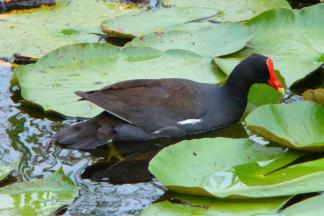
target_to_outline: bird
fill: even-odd
[[[224,128],[240,121],[247,105],[248,93],[251,86],[256,83],[262,83],[267,84],[283,94],[284,89],[275,72],[272,58],[259,54],[253,54],[240,62],[233,70],[223,84],[201,83],[186,79],[176,78],[154,79],[140,79],[121,81],[98,90],[85,92],[81,91],[74,92],[82,99],[89,101],[104,109],[103,112],[92,118],[62,129],[54,135],[53,141],[64,147],[83,150],[95,149],[100,146],[115,142],[132,142],[153,141],[159,139],[184,139],[192,135],[200,134]]]

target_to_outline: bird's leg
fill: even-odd
[[[112,143],[108,144],[108,146],[109,152],[107,160],[110,161],[114,158],[114,157],[118,159],[118,161],[123,160],[124,158],[121,153],[120,153],[116,147],[113,143]]]

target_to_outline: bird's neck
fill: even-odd
[[[244,74],[244,72],[240,72],[236,70],[234,70],[229,76],[225,84],[224,83],[224,88],[235,95],[239,96],[243,98],[247,98],[250,87],[255,83],[248,78],[250,77],[245,77]]]

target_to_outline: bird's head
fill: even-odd
[[[282,94],[284,94],[284,89],[282,84],[279,80],[275,72],[273,62],[271,58],[263,55],[258,54],[254,54],[241,62],[236,66],[228,79],[230,83],[238,85],[240,83],[243,85],[251,85],[255,83],[261,83],[268,84]]]

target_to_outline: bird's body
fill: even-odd
[[[93,149],[97,147],[108,143],[112,141],[145,141],[169,137],[174,138],[180,138],[226,127],[239,121],[244,111],[247,104],[247,97],[250,86],[255,83],[265,83],[270,79],[270,74],[262,74],[264,70],[268,70],[265,63],[266,57],[256,54],[254,59],[257,58],[265,62],[258,62],[251,66],[251,60],[246,62],[245,73],[237,66],[223,86],[212,84],[200,83],[184,79],[153,79],[130,80],[117,83],[106,87],[100,90],[87,92],[77,92],[76,94],[84,100],[88,100],[106,110],[92,119],[77,124],[62,130],[56,134],[54,139],[61,144],[74,148],[81,149]],[[253,68],[261,65],[260,74],[254,75]]]

